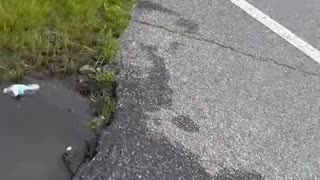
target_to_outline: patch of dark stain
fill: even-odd
[[[144,103],[143,109],[152,111],[161,107],[165,108],[165,107],[169,108],[172,103],[171,96],[173,92],[171,88],[169,87],[168,83],[170,79],[170,76],[165,64],[165,59],[157,55],[158,47],[150,45],[146,45],[142,43],[140,44],[142,51],[146,52],[147,59],[153,62],[153,67],[148,74],[148,78],[143,81],[144,86],[143,87],[143,92],[140,86],[141,95],[140,99],[143,99]]]
[[[143,43],[141,43],[140,46],[142,50],[142,51],[146,51],[148,56],[152,55],[152,56],[156,53],[158,52],[158,47],[153,45],[146,45]]]
[[[171,42],[169,45],[169,49],[173,51],[175,51],[179,49],[180,47],[184,45],[184,44],[174,41],[175,42]]]
[[[178,116],[172,119],[173,124],[174,124],[179,128],[184,130],[185,131],[192,133],[199,132],[200,128],[199,127],[191,118],[186,116],[181,115],[179,116]]]
[[[67,108],[67,110],[66,108],[67,112],[72,113],[74,112],[74,109],[72,108]]]
[[[199,27],[199,25],[191,20],[189,19],[181,18],[180,17],[176,23],[177,25],[182,27],[186,29],[185,32],[187,33],[194,34],[198,31]]]
[[[217,180],[262,180],[263,178],[261,174],[254,172],[249,172],[241,170],[238,170],[230,168],[225,168],[221,170],[217,173],[217,175],[212,179]]]
[[[169,9],[157,3],[152,2],[148,1],[140,1],[137,7],[137,8],[150,11],[154,11],[161,12],[167,14],[177,15],[177,13],[172,10]]]

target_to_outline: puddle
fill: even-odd
[[[75,148],[82,148],[84,144],[84,140],[89,139],[93,136],[88,126],[89,121],[92,119],[89,112],[89,101],[71,89],[66,86],[66,83],[58,80],[50,80],[48,81],[31,81],[39,84],[41,88],[39,96],[30,96],[26,97],[22,100],[16,100],[11,98],[1,92],[5,85],[1,85],[0,100],[0,140],[1,144],[0,163],[0,175],[1,179],[10,180],[69,180],[70,176],[63,163],[61,156],[68,146]]]

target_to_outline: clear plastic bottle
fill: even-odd
[[[21,84],[14,84],[4,89],[3,92],[6,94],[8,94],[13,97],[22,97],[26,95],[34,95],[38,94],[39,89],[40,91],[40,86],[37,84],[31,84],[27,85]]]

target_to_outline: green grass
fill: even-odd
[[[0,75],[2,79],[10,79],[16,81],[20,81],[29,71],[42,71],[47,72],[54,67],[54,73],[58,75],[70,75],[78,72],[79,68],[86,64],[92,65],[93,67],[98,68],[113,62],[119,48],[118,38],[125,30],[131,17],[131,13],[137,0],[0,0]],[[97,100],[97,104],[100,104],[101,110],[98,118],[91,122],[91,128],[96,129],[109,122],[110,117],[115,110],[114,86],[115,72],[110,71],[108,72],[100,72],[90,77],[95,89],[91,93],[93,98]]]
[[[116,103],[113,93],[114,95],[114,88],[115,76],[116,76],[114,71],[106,71],[108,72],[97,73],[94,78],[94,82],[95,86],[94,88],[94,92],[92,96],[93,97],[97,100],[97,110],[100,116],[96,118],[90,123],[90,127],[94,130],[101,128],[104,125],[109,124],[112,117],[111,117],[113,113],[116,109]]]
[[[20,79],[26,71],[33,70],[46,69],[49,65],[54,64],[59,67],[59,73],[66,74],[75,73],[83,64],[95,64],[95,57],[101,54],[105,58],[99,64],[106,63],[110,63],[115,56],[119,48],[117,39],[127,27],[131,12],[135,4],[135,0],[33,0],[0,0],[0,54],[3,50],[9,54],[15,53],[14,57],[10,56],[0,57],[0,75],[3,77],[10,77],[16,80]]]

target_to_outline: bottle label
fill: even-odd
[[[18,96],[23,96],[24,94],[24,90],[23,86],[18,86]]]

